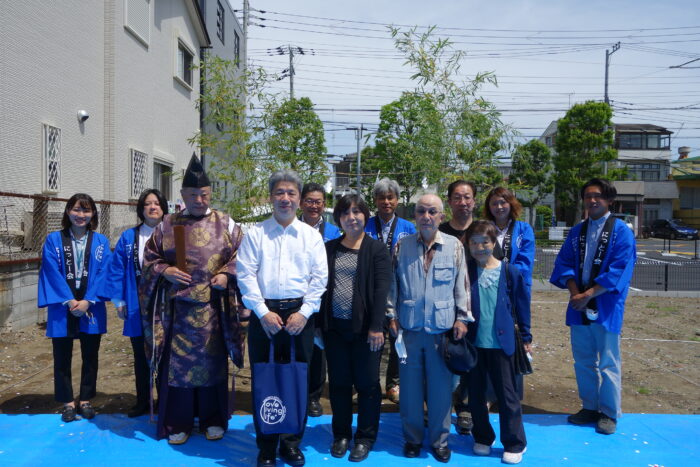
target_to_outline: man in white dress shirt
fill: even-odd
[[[321,298],[325,290],[328,276],[326,252],[322,238],[314,228],[300,221],[296,216],[303,182],[294,171],[285,170],[274,173],[269,180],[270,200],[273,207],[273,216],[251,228],[244,238],[238,256],[237,264],[238,284],[242,294],[244,305],[252,311],[248,333],[248,347],[250,364],[267,361],[269,357],[270,338],[274,340],[276,359],[289,360],[290,339],[296,347],[296,357],[298,361],[310,362],[313,348],[314,328],[313,314],[319,310]],[[275,466],[278,446],[280,457],[288,464],[294,466],[304,466],[305,458],[299,447],[304,432],[276,435],[265,435],[259,432],[257,413],[254,413],[256,432],[256,441],[259,451],[257,466]]]

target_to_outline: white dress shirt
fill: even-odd
[[[322,295],[326,289],[328,270],[325,246],[322,238],[314,228],[295,218],[291,224],[285,228],[278,223],[273,216],[252,227],[245,236],[238,251],[237,266],[237,278],[246,308],[253,310],[260,319],[270,311],[263,301],[267,299],[277,299],[304,298],[300,313],[308,319],[311,315],[319,310]]]
[[[138,231],[138,255],[139,263],[142,267],[143,263],[143,254],[145,245],[150,238],[156,226],[151,227],[144,223],[140,227]]]

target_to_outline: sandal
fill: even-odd
[[[174,434],[170,434],[168,437],[168,443],[172,445],[181,445],[187,442],[188,439],[190,434],[188,433],[182,432],[180,433]]]
[[[224,436],[224,430],[222,427],[216,426],[211,426],[206,429],[206,434],[205,432],[206,439],[210,441],[214,441],[222,439]]]

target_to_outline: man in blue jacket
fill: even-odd
[[[310,182],[305,184],[301,193],[301,207],[302,213],[300,220],[313,227],[320,233],[323,238],[324,243],[337,238],[341,236],[339,228],[333,224],[325,220],[324,216],[326,191],[323,186],[317,183]],[[307,412],[310,417],[320,417],[323,413],[323,408],[320,401],[326,379],[326,362],[324,349],[314,344],[312,358],[309,368],[309,398]]]
[[[415,226],[409,221],[395,215],[399,200],[400,190],[397,182],[388,178],[383,178],[375,183],[373,190],[373,195],[377,215],[370,218],[365,227],[365,231],[370,237],[380,240],[386,245],[391,255],[398,241],[404,237],[416,233]],[[389,334],[389,358],[386,371],[385,382],[386,397],[394,403],[399,403],[399,376],[398,359],[395,348],[395,338]]]
[[[636,247],[633,233],[622,221],[612,216],[609,209],[616,196],[616,188],[606,180],[593,178],[583,186],[580,193],[589,218],[572,228],[557,257],[550,282],[560,288],[568,288],[570,296],[565,322],[570,328],[572,351],[579,394],[583,407],[579,412],[568,417],[570,423],[580,425],[595,423],[597,433],[610,434],[615,433],[617,420],[621,414],[621,377],[620,334],[623,322],[624,308],[636,258]]]

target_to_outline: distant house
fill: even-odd
[[[618,212],[637,216],[638,227],[649,225],[654,219],[672,217],[674,200],[678,200],[678,188],[670,176],[672,155],[670,148],[670,139],[673,132],[657,125],[645,124],[614,124],[615,138],[615,147],[618,152],[618,158],[608,167],[626,167],[628,171],[627,180],[614,183],[619,192],[614,208]],[[557,134],[557,121],[552,121],[539,139],[554,151]]]
[[[679,158],[674,164],[672,171],[672,176],[678,185],[679,193],[679,198],[674,201],[673,217],[681,220],[691,226],[700,229],[700,156],[690,157],[690,148],[686,146],[678,148]]]

